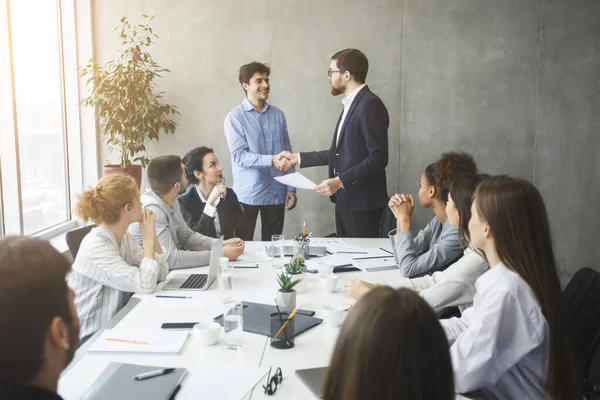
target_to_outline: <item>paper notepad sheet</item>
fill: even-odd
[[[89,353],[133,354],[162,355],[178,355],[190,332],[181,331],[145,330],[123,329],[107,329],[102,334],[88,349]]]

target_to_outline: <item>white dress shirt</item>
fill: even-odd
[[[523,400],[550,399],[544,389],[546,380],[549,345],[549,334],[547,322],[532,290],[520,276],[502,264],[498,264],[480,277],[475,283],[476,293],[473,306],[465,311],[461,317],[440,321],[451,344],[450,350],[455,376],[455,388],[458,393],[476,392],[477,398],[492,399],[516,399]]]
[[[341,119],[340,119],[338,127],[337,132],[336,144],[339,143],[340,134],[346,117],[349,110],[356,96],[361,89],[366,86],[366,84],[362,84],[354,90],[347,96],[343,97],[342,102],[344,107]]]
[[[216,208],[221,200],[221,196],[218,197],[213,205],[208,204],[207,200],[202,193],[198,185],[196,185],[196,189],[199,196],[202,202],[206,204],[203,213],[212,218],[214,217],[214,224],[216,232],[216,237],[221,237],[222,233],[220,225],[219,216],[217,211],[216,213]]]
[[[84,338],[95,333],[111,319],[128,301],[133,293],[152,293],[158,282],[164,280],[168,272],[167,258],[164,250],[162,255],[155,254],[155,259],[145,258],[142,250],[131,233],[127,232],[118,244],[111,231],[101,227],[95,227],[84,237],[68,278],[68,284],[75,294],[75,307],[80,320],[80,338]]]
[[[444,270],[435,272],[433,274],[411,279],[405,278],[398,282],[390,284],[391,286],[398,287],[407,287],[419,292],[423,299],[427,301],[436,312],[439,313],[449,307],[458,306],[462,311],[472,305],[473,300],[475,293],[475,282],[488,268],[486,261],[477,253],[467,247],[460,259]]]

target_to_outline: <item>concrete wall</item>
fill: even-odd
[[[153,50],[156,60],[173,71],[159,83],[167,101],[177,105],[182,114],[176,134],[150,146],[149,155],[172,153],[182,155],[194,145],[214,146],[231,183],[230,157],[222,128],[224,115],[243,100],[243,93],[237,82],[237,71],[241,64],[254,60],[266,62],[272,67],[271,102],[285,111],[294,150],[324,149],[329,145],[342,104],[329,94],[326,73],[331,53],[352,46],[363,50],[370,59],[369,86],[384,100],[390,115],[390,161],[387,170],[390,194],[398,191],[416,194],[418,180],[426,165],[447,149],[463,149],[473,153],[482,170],[491,174],[507,173],[533,180],[545,196],[552,224],[563,282],[583,265],[595,266],[592,250],[600,238],[594,227],[600,216],[598,206],[600,159],[596,154],[600,124],[600,37],[598,0],[476,0],[220,0],[180,0],[176,2],[161,0],[102,0],[93,4],[96,54],[101,62],[114,56],[119,43],[113,30],[122,14],[141,21],[141,14],[157,15],[152,26],[161,37]],[[334,231],[333,205],[325,198],[302,191],[297,209],[286,214],[285,235],[296,233],[304,220],[317,236]],[[325,167],[301,171],[318,183],[327,176]],[[417,226],[423,226],[431,216],[425,209],[416,211]]]

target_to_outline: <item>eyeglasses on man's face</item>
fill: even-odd
[[[327,73],[329,78],[331,78],[333,73],[341,73],[346,72],[341,70],[336,70],[328,69]]]
[[[267,379],[267,384],[262,386],[263,387],[265,391],[264,393],[268,395],[273,395],[276,391],[278,386],[282,381],[283,380],[281,368],[278,367],[273,376],[270,375],[272,368],[269,369],[269,371]]]

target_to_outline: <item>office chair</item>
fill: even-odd
[[[587,381],[591,364],[600,344],[600,273],[588,268],[583,268],[576,273],[563,291],[563,297],[567,306],[567,318],[572,339],[574,356],[578,371],[584,382],[584,397],[589,400],[600,399],[600,387]]]
[[[66,233],[66,242],[72,257],[74,261],[78,251],[82,240],[93,228],[98,226],[94,224],[83,227],[74,229]]]

